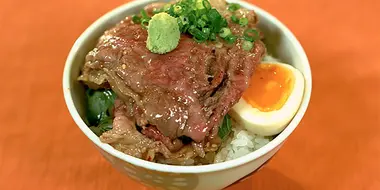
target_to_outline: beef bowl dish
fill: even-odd
[[[221,168],[213,170],[202,169],[198,171],[208,172],[237,166],[261,158],[266,160],[273,155],[298,124],[306,110],[310,98],[311,88],[311,73],[306,56],[298,42],[288,29],[277,20],[264,11],[244,2],[227,2],[223,0],[184,0],[155,2],[146,0],[129,3],[132,8],[125,6],[119,7],[101,18],[82,34],[71,51],[65,68],[64,79],[64,90],[66,102],[74,119],[87,136],[100,148],[101,152],[141,167],[160,171],[181,173],[179,168],[217,166]],[[240,159],[240,163],[222,166]],[[162,170],[159,165],[164,165],[168,168]],[[251,166],[251,171],[258,167]]]

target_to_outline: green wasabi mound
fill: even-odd
[[[163,54],[170,52],[178,46],[180,38],[180,33],[179,26],[177,22],[177,19],[173,17],[166,13],[159,13],[154,15],[150,21],[149,20],[148,30],[147,47],[152,53]]]

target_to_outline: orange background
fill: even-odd
[[[376,0],[355,1],[351,0],[256,0],[251,2],[267,10],[284,22],[297,36],[308,54],[312,66],[314,85],[310,107],[303,121],[284,146],[267,166],[247,180],[227,189],[231,190],[243,189],[288,190],[344,190],[348,189],[361,190],[380,189],[380,31],[380,2]],[[125,0],[106,1],[102,0],[35,0],[31,1],[13,0],[0,0],[0,76],[2,82],[0,104],[0,189],[77,190],[93,190],[146,189],[115,170],[100,155],[91,143],[75,125],[66,108],[62,95],[61,80],[65,59],[75,39],[97,18],[113,8],[126,2]]]

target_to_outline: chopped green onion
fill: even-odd
[[[240,5],[235,3],[231,3],[228,8],[229,11],[234,12],[238,10],[239,8],[240,10]]]
[[[239,23],[239,19],[235,16],[237,15],[232,15],[231,18],[232,22],[237,23]]]
[[[205,14],[201,16],[201,19],[207,22],[208,20],[207,14],[206,16]]]
[[[254,29],[247,29],[246,31],[245,29],[244,35],[244,39],[248,41],[253,42],[259,38],[259,34],[258,31],[257,31]]]
[[[149,18],[149,17],[144,9],[143,10],[142,8],[141,13],[143,19]]]
[[[201,10],[199,9],[204,9],[203,2],[203,0],[196,0],[196,4],[195,5],[196,9]]]
[[[173,4],[169,3],[159,10],[159,11],[167,13],[173,17],[177,18],[178,25],[181,33],[187,33],[191,35],[198,42],[203,42],[207,40],[213,41],[217,41],[217,35],[224,39],[227,43],[233,43],[237,41],[238,36],[233,35],[231,31],[228,27],[228,23],[227,19],[223,17],[217,9],[213,8],[209,0],[178,0]],[[148,15],[145,11],[141,11],[141,25],[146,28],[150,19]],[[232,22],[237,23],[243,25],[247,25],[246,17],[240,20],[234,13],[231,17]],[[234,12],[241,8],[240,4],[232,3],[228,5],[228,10]]]
[[[211,41],[215,41],[216,39],[216,34],[215,33],[211,33],[209,38]]]
[[[248,41],[244,41],[242,45],[243,50],[248,51],[250,51],[253,47],[253,42]]]
[[[169,10],[171,6],[171,4],[166,4],[165,6],[164,4],[163,11],[165,11],[165,12]]]
[[[145,10],[141,10],[140,12],[142,17],[141,20],[141,26],[146,29],[147,29],[147,27],[149,24],[149,22],[151,18],[148,16],[146,11]]]
[[[211,9],[208,13],[208,15],[207,15],[210,21],[213,22],[220,19],[221,17],[220,13],[215,9]]]
[[[241,18],[239,19],[239,23],[241,26],[245,26],[248,25],[248,18]]]
[[[206,9],[199,9],[201,10],[196,10],[195,12],[198,19],[203,15],[204,15],[208,12],[207,11]]]
[[[183,12],[182,10],[182,15],[186,15],[193,10],[195,10],[193,8],[186,4],[179,4],[182,8]]]
[[[150,19],[149,19],[145,18],[147,19],[142,19],[141,21],[141,25],[144,29],[148,29],[147,28],[149,24]]]
[[[189,23],[188,20],[188,18],[184,16],[181,16],[179,17],[182,24],[185,25]]]
[[[222,28],[219,34],[219,35],[221,38],[225,38],[233,33],[231,31],[229,28]]]
[[[132,18],[133,23],[135,24],[139,24],[141,22],[141,18],[139,16],[135,15],[133,15]]]
[[[224,22],[222,17],[219,12],[215,9],[211,9],[211,11],[210,9],[207,15],[208,18],[210,23],[211,23],[211,27],[213,32],[219,32],[222,28],[223,26],[224,28]]]
[[[221,25],[223,27],[227,27],[228,25],[228,23],[226,19],[224,18],[222,18]]]
[[[195,14],[194,13],[190,13],[188,16],[189,22],[194,23],[195,23],[197,19]]]
[[[181,30],[183,33],[186,33],[190,27],[189,25],[184,25]]]
[[[174,13],[178,15],[182,13],[182,11],[183,11],[181,6],[178,5],[174,7]]]
[[[224,39],[228,44],[232,44],[236,42],[237,38],[237,37],[233,35],[230,35],[224,38]]]
[[[197,23],[197,27],[198,25],[201,29],[202,28],[206,26],[206,22],[202,20],[198,20]]]
[[[203,28],[202,31],[206,37],[206,39],[208,39],[210,35],[211,31],[209,28]]]
[[[207,40],[207,36],[204,33],[194,26],[192,26],[189,28],[189,32],[192,36],[193,35],[194,38],[202,42],[206,40]]]
[[[212,7],[209,1],[207,0],[203,0],[203,7],[208,10],[212,8]]]

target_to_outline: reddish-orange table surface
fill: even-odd
[[[380,189],[380,20],[380,2],[376,0],[355,1],[351,0],[302,0],[251,0],[251,2],[267,10],[284,22],[297,36],[308,54],[312,69],[314,82],[312,99],[308,112],[299,127],[271,162],[248,180],[233,186],[228,189],[304,190],[371,190]],[[0,0],[0,75],[1,79],[0,118],[0,190],[35,189],[42,190],[61,189],[96,190],[147,189],[115,170],[103,159],[91,143],[74,124],[65,106],[62,93],[61,80],[64,63],[71,46],[84,29],[100,16],[113,8],[126,2],[122,0],[107,1],[101,0],[63,0],[59,1],[45,0],[24,1],[20,0]]]

